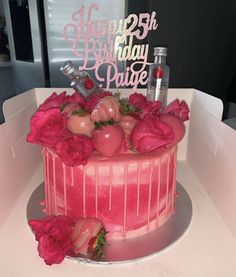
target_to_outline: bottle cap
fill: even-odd
[[[165,56],[166,58],[167,54],[167,48],[165,47],[154,47],[154,56],[158,56],[156,55],[161,56]]]
[[[75,76],[76,77],[78,75],[78,71],[77,68],[73,65],[71,61],[67,61],[60,69],[63,73],[65,75],[70,79],[73,80]]]

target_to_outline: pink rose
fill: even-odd
[[[159,115],[161,106],[161,102],[157,101],[152,101],[154,102],[149,101],[145,101],[147,102],[143,103],[142,108],[141,106],[140,118],[143,118],[145,115],[150,114],[155,115]]]
[[[54,92],[50,97],[49,97],[40,105],[38,110],[46,110],[50,108],[58,107],[63,106],[63,105],[66,101],[66,91],[63,92],[58,95],[58,94]]]
[[[186,102],[182,100],[181,103],[179,99],[176,99],[171,103],[163,110],[162,114],[170,114],[175,116],[179,118],[184,121],[188,120],[189,118],[189,110],[188,106]]]
[[[58,142],[60,140],[67,134],[66,121],[66,114],[61,113],[59,108],[51,108],[47,110],[37,111],[32,117],[30,123],[30,128],[31,130],[27,137],[27,142],[37,144],[48,147],[54,147]]]
[[[111,96],[112,94],[109,92],[101,92],[99,93],[93,93],[88,96],[86,100],[87,100],[86,103],[85,107],[89,113],[91,113],[100,101],[103,98],[107,96]]]
[[[146,114],[150,114],[157,115],[160,113],[161,103],[158,101],[148,101],[144,95],[136,93],[133,94],[129,96],[129,104],[130,104],[136,108],[140,109],[140,113],[139,114],[140,118],[143,118]]]
[[[77,92],[73,93],[70,97],[70,95],[66,96],[66,103],[75,103],[79,104],[83,109],[85,107],[86,103],[85,99]]]
[[[136,124],[131,135],[131,142],[137,151],[144,153],[153,151],[170,143],[174,140],[174,133],[172,128],[167,124],[162,121],[156,116],[150,115],[146,115],[145,117]]]
[[[147,101],[145,96],[143,94],[135,93],[133,95],[132,93],[129,97],[129,101],[128,99],[129,104],[133,105],[136,109],[137,108],[141,109],[142,107],[146,102]]]
[[[93,143],[89,137],[85,135],[72,135],[67,137],[66,137],[57,143],[56,148],[56,152],[63,162],[69,166],[85,165],[86,164],[88,159],[92,153],[94,149]]]
[[[70,239],[70,236],[74,226],[74,221],[70,217],[66,216],[58,215],[60,216],[51,216],[38,220],[31,220],[28,222],[32,229],[35,233],[35,237],[38,242],[38,248],[39,256],[44,259],[44,260],[47,265],[58,264],[62,262],[69,251],[73,250],[73,246]]]

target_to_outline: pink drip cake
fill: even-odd
[[[144,234],[162,225],[170,216],[174,211],[174,206],[176,182],[176,158],[177,146],[147,154],[133,153],[122,154],[110,159],[104,159],[100,154],[94,154],[85,166],[81,165],[74,167],[66,166],[56,154],[51,150],[45,147],[43,151],[45,171],[46,212],[50,215],[59,215],[57,214],[69,215],[75,218],[95,217],[100,219],[109,231],[108,237],[118,239],[136,236]]]
[[[108,232],[107,239],[124,239],[144,235],[158,228],[168,220],[174,212],[175,208],[176,186],[176,165],[178,144],[184,136],[185,130],[184,121],[188,119],[189,110],[186,103],[177,99],[164,109],[158,101],[149,102],[142,94],[134,93],[126,99],[119,99],[108,92],[103,92],[84,99],[76,92],[70,96],[64,92],[58,95],[54,93],[41,105],[31,119],[31,130],[27,138],[29,142],[41,145],[44,163],[45,205],[46,215],[65,215],[74,219],[83,218],[99,218]]]

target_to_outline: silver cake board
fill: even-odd
[[[176,192],[178,196],[175,203],[175,212],[166,223],[159,228],[145,235],[136,238],[120,240],[109,240],[106,245],[104,251],[104,257],[99,260],[89,259],[82,257],[69,257],[67,258],[75,259],[81,262],[96,264],[111,264],[135,261],[157,254],[168,247],[172,246],[176,241],[180,239],[187,229],[191,221],[192,215],[192,203],[190,198],[185,189],[177,182]],[[45,199],[44,192],[44,183],[42,183],[32,193],[27,205],[27,220],[43,218],[45,216],[39,203]]]

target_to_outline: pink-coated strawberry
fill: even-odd
[[[105,236],[107,232],[106,231],[102,223],[99,219],[95,218],[88,218],[86,219],[78,219],[75,224],[75,225],[71,234],[71,242],[72,242],[75,254],[80,254],[86,256],[91,255],[97,257],[99,257],[103,255],[103,247],[105,246],[106,240]]]
[[[91,120],[95,122],[106,121],[112,120],[116,122],[119,122],[121,117],[119,108],[120,106],[119,101],[117,98],[117,97],[112,96],[108,96],[101,99],[92,112],[91,116]]]
[[[90,137],[92,136],[92,131],[93,131],[95,127],[94,122],[92,122],[90,118],[90,114],[89,114],[85,112],[80,112],[76,113],[72,113],[70,117],[68,118],[67,123],[67,128],[74,134],[82,134],[86,135]]]
[[[132,131],[134,126],[135,126],[138,121],[138,120],[133,117],[134,116],[128,115],[123,115],[121,118],[120,122],[118,123],[119,125],[123,130],[125,135],[128,136],[130,135]]]
[[[133,117],[134,116],[128,115],[123,115],[121,118],[120,122],[118,123],[121,128],[123,129],[124,133],[124,141],[123,146],[121,150],[121,152],[125,152],[131,147],[130,136],[134,127],[138,121],[138,120]]]
[[[92,134],[92,141],[96,150],[106,157],[111,157],[118,153],[121,148],[123,141],[124,137],[124,133],[121,127],[117,125],[105,125],[107,126],[100,127],[94,130]]]

